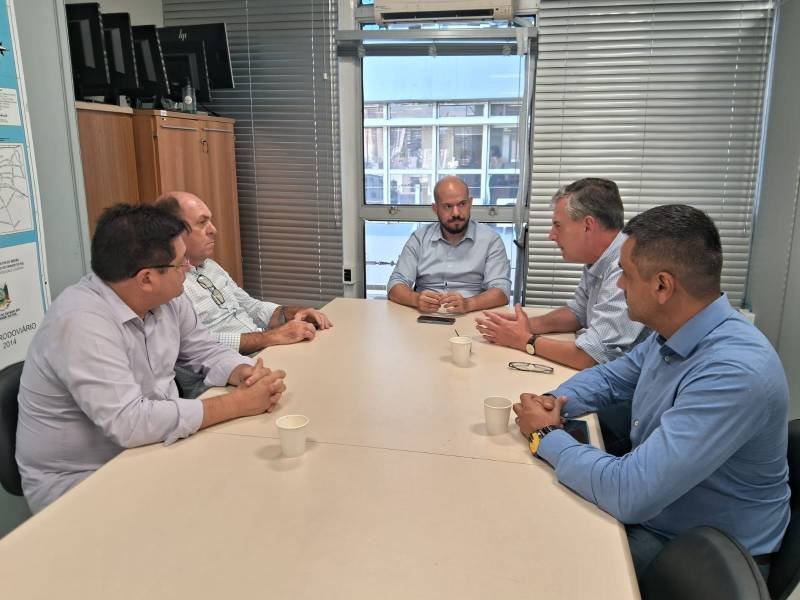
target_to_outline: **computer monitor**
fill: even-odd
[[[172,99],[181,100],[180,93],[187,80],[191,81],[198,102],[210,102],[211,98],[209,77],[207,65],[205,46],[202,41],[182,42],[162,41],[162,47],[168,80],[172,94]]]
[[[112,90],[116,93],[126,94],[139,88],[139,82],[134,51],[134,43],[129,13],[107,13],[102,15],[105,38],[105,44],[110,74]]]
[[[222,23],[161,27],[159,32],[162,43],[189,44],[200,42],[204,43],[209,80],[211,89],[227,89],[234,88],[226,24]]]
[[[66,4],[66,10],[73,78],[76,98],[82,99],[88,96],[104,95],[108,92],[111,82],[105,49],[102,17],[99,3]]]
[[[132,26],[134,51],[139,82],[138,89],[128,94],[140,98],[153,97],[158,98],[170,96],[170,89],[167,78],[165,65],[156,25]]]

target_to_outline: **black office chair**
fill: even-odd
[[[704,526],[688,530],[669,542],[649,566],[640,581],[640,589],[643,600],[766,600],[770,600],[768,589],[753,558],[737,541],[715,528]]]
[[[18,411],[18,392],[24,362],[18,362],[7,367],[0,371],[0,483],[8,493],[18,496],[23,495],[18,467],[15,457],[17,423]]]
[[[789,483],[791,491],[791,519],[780,549],[772,559],[768,581],[768,587],[772,596],[776,600],[785,600],[794,590],[800,581],[800,418],[788,422],[788,449],[787,456],[789,471]]]

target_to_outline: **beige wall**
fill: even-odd
[[[153,24],[157,26],[163,26],[163,13],[162,0],[99,0],[101,11],[109,13],[114,12],[128,12],[131,16],[132,25],[142,25]],[[67,0],[65,4],[79,3],[86,0]]]

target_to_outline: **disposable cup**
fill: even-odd
[[[486,428],[489,435],[497,435],[507,432],[512,403],[508,398],[504,397],[495,396],[484,399],[484,408]]]
[[[472,341],[471,337],[461,336],[456,336],[449,339],[453,363],[458,366],[463,367],[469,367]]]
[[[306,443],[307,427],[309,420],[305,415],[285,415],[276,420],[276,424],[279,434],[281,446],[284,456],[289,457],[296,457],[304,454]]]

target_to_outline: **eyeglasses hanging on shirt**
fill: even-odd
[[[202,288],[211,292],[211,296],[213,300],[218,306],[222,306],[225,302],[224,296],[208,277],[200,273],[197,277],[197,282]]]

